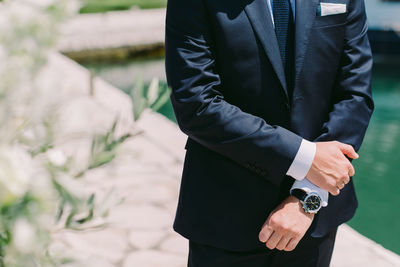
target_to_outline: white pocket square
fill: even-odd
[[[346,13],[347,12],[347,8],[346,4],[334,3],[320,3],[320,16],[326,16],[330,15]]]

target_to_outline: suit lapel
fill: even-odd
[[[276,37],[275,31],[273,25],[271,16],[267,0],[242,0],[244,7],[244,9],[269,59],[279,79],[287,97],[288,97],[287,88],[284,70],[282,61],[280,55],[278,43]]]
[[[303,65],[311,30],[316,15],[316,11],[319,0],[296,0],[296,6],[295,10],[296,14],[295,45],[295,81],[297,80]]]

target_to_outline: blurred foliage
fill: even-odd
[[[52,233],[67,229],[80,230],[99,227],[104,225],[102,218],[115,203],[112,195],[113,189],[100,199],[86,187],[82,179],[77,179],[88,172],[111,162],[116,156],[118,147],[133,134],[117,134],[117,119],[109,128],[93,134],[90,128],[87,136],[78,136],[87,142],[89,151],[85,151],[85,146],[79,147],[63,133],[59,116],[62,112],[59,108],[68,101],[63,93],[65,88],[59,84],[58,76],[51,72],[48,63],[53,54],[61,22],[78,12],[80,5],[79,1],[69,0],[9,0],[0,2],[0,60],[7,63],[0,67],[0,249],[0,266],[15,267],[34,267],[61,266],[65,263],[73,267],[71,260],[63,257],[63,249],[57,250],[51,249],[52,241]],[[81,151],[85,156],[79,157]],[[54,88],[60,90],[55,93]]]
[[[131,97],[133,104],[133,112],[135,121],[139,119],[141,114],[145,109],[150,108],[155,111],[157,111],[163,107],[169,100],[170,96],[170,90],[166,83],[160,83],[158,79],[155,77],[149,85],[144,84],[142,79],[139,78],[134,86],[129,93]]]
[[[172,104],[169,98],[168,101],[164,102],[166,103],[158,109],[157,108],[157,112],[163,115],[173,122],[177,123],[176,117],[174,112]],[[168,88],[167,82],[165,81],[160,81],[160,86],[164,88]],[[168,91],[169,91],[170,94],[170,88]]]
[[[116,136],[115,132],[118,120],[115,120],[110,130],[104,134],[96,135],[93,139],[91,145],[91,151],[87,167],[76,175],[74,176],[78,177],[82,177],[88,169],[89,170],[94,169],[102,166],[111,162],[116,156],[116,151],[119,146],[127,139],[133,136],[130,132],[126,134],[121,136]]]
[[[83,6],[80,11],[82,13],[94,13],[110,11],[121,10],[127,10],[135,6],[136,6],[142,9],[157,8],[165,7],[168,0],[85,0]]]
[[[65,265],[75,266],[71,260],[64,257],[65,248],[51,248],[53,235],[66,229],[81,230],[105,226],[105,222],[103,218],[116,203],[112,188],[101,200],[81,177],[98,168],[102,167],[115,159],[120,145],[129,138],[134,136],[130,131],[137,130],[134,126],[125,133],[120,133],[117,119],[112,122],[109,129],[104,129],[102,123],[101,130],[85,129],[66,129],[63,105],[67,106],[70,100],[68,94],[71,84],[60,84],[60,73],[54,73],[51,64],[61,23],[66,19],[77,13],[81,5],[79,1],[69,0],[9,0],[0,2],[0,61],[5,63],[0,66],[0,267],[48,267]],[[147,108],[159,109],[169,98],[169,89],[165,86],[160,86],[157,79],[148,86],[138,83],[132,92],[135,120],[139,119],[141,113]],[[73,137],[83,142],[74,143]]]

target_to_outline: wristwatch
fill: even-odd
[[[318,212],[321,208],[322,206],[322,202],[321,198],[316,192],[312,192],[308,193],[301,189],[296,188],[292,190],[291,195],[294,196],[299,199],[305,212],[307,213],[314,214]]]

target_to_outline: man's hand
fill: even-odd
[[[309,214],[305,212],[299,200],[293,196],[289,196],[285,201],[278,206],[269,216],[262,228],[259,234],[259,240],[264,243],[271,250],[275,248],[279,250],[292,251],[297,245],[309,228],[314,218],[314,214]]]
[[[350,176],[354,176],[355,172],[354,168],[349,160],[345,156],[346,154],[349,158],[356,159],[360,156],[354,151],[352,146],[335,141],[329,142],[316,142],[316,153],[310,169],[306,177],[310,181],[319,187],[328,191],[335,196],[339,194],[341,189],[350,181]]]

